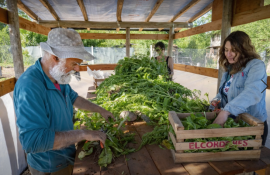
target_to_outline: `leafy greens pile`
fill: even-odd
[[[122,111],[129,111],[134,113],[139,116],[144,115],[148,116],[152,120],[151,124],[156,125],[153,131],[145,134],[142,138],[142,142],[138,150],[144,145],[149,144],[162,144],[170,149],[173,148],[171,142],[167,140],[169,130],[171,131],[173,127],[168,127],[168,111],[175,111],[181,113],[188,113],[205,111],[205,107],[209,105],[208,100],[200,99],[200,91],[192,91],[173,81],[168,81],[169,78],[167,68],[166,61],[159,62],[155,59],[151,59],[147,56],[140,55],[136,55],[129,58],[125,58],[119,61],[118,65],[115,69],[115,75],[112,75],[108,78],[98,87],[96,92],[97,98],[93,102],[101,106],[112,113],[116,117],[116,121],[112,121],[107,124],[99,114],[95,113],[90,116],[86,111],[78,111],[76,115],[80,120],[75,123],[75,128],[78,128],[83,122],[87,129],[92,130],[99,130],[103,127],[107,132],[108,139],[106,141],[104,148],[99,156],[99,165],[105,167],[110,164],[113,158],[118,156],[127,154],[136,151],[136,150],[127,147],[128,143],[133,141],[134,136],[131,134],[125,133],[120,129],[116,129],[115,125],[121,125],[122,121],[119,116]],[[79,156],[81,158],[92,153],[94,148],[98,146],[98,144],[94,142],[86,142]]]

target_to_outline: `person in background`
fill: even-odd
[[[218,93],[214,99],[212,100],[211,105],[221,109],[214,123],[219,124],[223,126],[226,121],[229,117],[235,118],[237,116],[242,113],[247,113],[259,119],[264,122],[264,132],[262,136],[263,144],[264,146],[268,134],[267,115],[265,99],[266,93],[264,90],[266,87],[263,82],[267,83],[267,77],[266,70],[264,62],[260,60],[260,56],[256,52],[254,47],[251,43],[249,36],[245,32],[239,31],[235,31],[230,34],[224,41],[220,49],[219,54],[220,55],[219,62],[220,65],[225,71],[222,77]]]
[[[94,58],[85,50],[79,34],[75,30],[71,29],[56,28],[49,32],[47,42],[39,43],[43,52],[43,57],[37,60],[35,64],[28,68],[21,76],[16,83],[14,91],[14,105],[17,118],[17,124],[19,132],[19,138],[23,148],[27,154],[27,162],[32,175],[46,175],[50,174],[57,175],[72,175],[74,160],[76,152],[75,143],[83,140],[96,141],[101,141],[104,145],[106,138],[106,134],[100,131],[82,130],[73,130],[73,106],[82,109],[100,113],[106,119],[110,117],[114,118],[111,112],[107,111],[103,108],[81,97],[70,87],[69,83],[71,79],[71,75],[79,71],[79,64],[84,60],[90,60]]]
[[[165,56],[164,54],[165,50],[165,46],[163,42],[159,42],[155,44],[155,50],[158,54],[160,56],[155,57],[156,60],[160,62],[162,61],[166,61],[167,65],[167,66],[168,71],[169,75],[171,81],[174,74],[173,69],[173,59],[169,56]]]

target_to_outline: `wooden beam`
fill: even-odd
[[[3,81],[0,81],[0,97],[8,93],[13,91],[15,86],[16,80],[16,78],[14,77]]]
[[[169,22],[173,22],[174,21],[186,12],[200,1],[201,0],[192,0],[191,2],[182,9],[170,20],[169,21]]]
[[[172,27],[170,27],[169,34],[169,38],[168,49],[168,53],[167,51],[168,55],[169,56],[170,56],[171,58],[172,54],[173,41],[174,35],[173,37],[174,33],[174,28]]]
[[[11,51],[13,58],[14,69],[15,73],[15,77],[18,79],[24,71],[23,57],[22,52],[21,40],[20,35],[19,24],[19,20],[17,4],[17,0],[8,0],[7,3],[8,15],[9,27],[10,43],[11,47]]]
[[[184,71],[197,74],[211,77],[216,78],[218,78],[218,69],[207,68],[194,66],[187,65],[181,64],[174,64],[174,69],[177,70]]]
[[[129,57],[130,57],[130,29],[128,26],[126,29],[126,56]]]
[[[57,14],[53,8],[52,7],[47,0],[39,0],[48,10],[52,15],[55,19],[57,21],[59,21],[59,18]]]
[[[195,15],[187,21],[190,23],[196,20],[212,9],[212,4],[214,3],[211,3],[202,10]]]
[[[77,0],[77,2],[80,7],[82,13],[84,17],[84,20],[87,21],[88,21],[88,17],[87,12],[85,8],[85,6],[83,0]]]
[[[223,0],[214,0],[212,4],[212,22],[217,20],[222,19],[223,7]]]
[[[118,34],[100,33],[79,33],[81,37],[81,39],[126,39],[126,35],[124,34]],[[139,39],[156,40],[167,40],[169,39],[169,35],[167,34],[130,34],[130,39]]]
[[[23,4],[21,0],[18,0],[17,3],[18,8],[24,12],[29,16],[36,21],[38,21],[39,17],[31,10],[26,6]]]
[[[266,6],[260,7],[253,10],[251,10],[244,12],[236,14],[234,16],[232,20],[232,26],[236,26],[245,24],[253,22],[264,19],[270,18],[270,5],[268,5]]]
[[[19,26],[22,30],[23,29],[37,33],[45,35],[49,35],[48,34],[51,29],[40,25],[34,22],[32,22],[21,17],[19,17]],[[0,22],[7,24],[9,24],[8,21],[8,10],[1,8],[0,9]]]
[[[54,28],[59,26],[60,25],[61,27],[78,28],[119,28],[117,22],[100,22],[82,21],[39,21],[39,24],[44,26],[47,27]],[[125,27],[136,28],[161,28],[159,27],[169,28],[173,26],[176,27],[184,28],[188,28],[192,27],[192,25],[186,22],[118,22],[121,28],[127,28]]]
[[[80,66],[80,71],[87,71],[87,67],[88,67],[92,70],[114,70],[117,65],[118,64],[96,64],[94,65]]]
[[[146,19],[145,22],[149,22],[152,17],[156,12],[160,6],[161,4],[164,0],[157,0],[156,4],[155,5],[150,13]],[[144,28],[140,28],[139,31],[142,31],[143,29]]]
[[[118,22],[122,22],[121,17],[123,6],[124,0],[118,0],[117,3],[117,11],[116,16],[117,14],[117,20]]]
[[[6,9],[0,8],[0,22],[6,24],[8,24],[8,11]]]
[[[209,31],[220,30],[221,28],[222,21],[221,19],[216,21],[215,21],[199,26],[192,28],[188,30],[183,31],[175,34],[175,39],[181,38],[194,35],[207,32]]]
[[[223,10],[222,21],[221,38],[221,46],[226,38],[228,37],[231,32],[231,27],[233,11],[233,0],[224,0],[223,3]],[[217,89],[217,93],[218,93],[222,76],[224,72],[223,68],[220,65],[219,70],[218,76]]]

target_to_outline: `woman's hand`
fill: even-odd
[[[221,111],[218,115],[218,116],[213,123],[215,123],[221,125],[223,128],[223,126],[227,120],[229,115],[231,114],[227,111]]]

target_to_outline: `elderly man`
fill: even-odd
[[[50,31],[47,42],[40,44],[44,52],[44,56],[35,62],[35,64],[27,69],[21,76],[17,82],[14,91],[14,100],[15,110],[17,117],[17,125],[19,129],[19,138],[24,150],[27,154],[27,161],[32,175],[63,174],[65,175],[72,174],[73,165],[76,151],[74,144],[82,140],[97,141],[105,142],[106,135],[100,131],[80,130],[73,130],[73,106],[82,109],[100,113],[106,119],[113,116],[112,114],[101,107],[79,96],[68,84],[71,79],[71,74],[79,70],[79,64],[84,60],[90,60],[94,58],[86,51],[85,51],[79,34],[74,30],[58,28]]]

